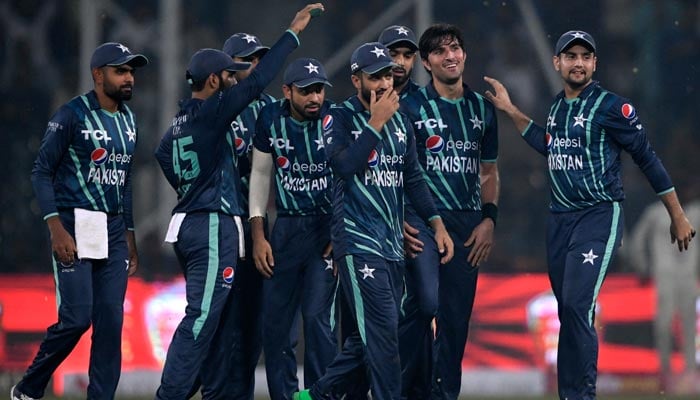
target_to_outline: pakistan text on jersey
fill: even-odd
[[[282,178],[282,182],[284,190],[292,192],[319,191],[328,189],[328,177],[326,176],[314,179],[307,178],[293,177],[285,174]]]
[[[548,159],[549,170],[555,171],[556,170],[583,170],[583,155],[556,154],[549,154]]]
[[[365,171],[364,184],[382,187],[403,187],[403,171],[387,170],[381,170],[369,169]]]
[[[126,171],[122,170],[114,169],[110,168],[102,170],[101,168],[91,167],[88,176],[88,182],[104,185],[115,185],[124,186],[125,182],[126,175]]]
[[[432,155],[428,154],[426,160],[425,170],[428,172],[433,171],[437,171],[451,173],[466,173],[477,174],[479,171],[479,160],[473,157],[455,156],[446,156]]]

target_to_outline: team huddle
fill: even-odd
[[[546,126],[539,126],[512,104],[503,84],[485,76],[493,91],[475,93],[463,80],[467,48],[458,26],[434,24],[417,37],[409,27],[387,26],[376,40],[355,48],[348,67],[355,93],[337,104],[325,98],[331,84],[322,63],[311,57],[291,61],[283,72],[282,100],[263,93],[300,42],[299,35],[324,6],[316,2],[301,9],[275,44],[268,48],[254,35],[238,32],[226,40],[221,49],[200,49],[191,57],[185,73],[192,95],[183,101],[154,154],[177,199],[165,240],[172,244],[186,281],[187,306],[169,347],[156,399],[189,399],[199,391],[204,399],[253,399],[257,360],[264,354],[269,396],[273,399],[458,399],[463,360],[480,265],[487,260],[494,244],[499,193],[497,109],[508,114],[526,142],[548,159],[552,209],[547,232],[549,279],[559,305],[558,391],[561,399],[595,399],[598,349],[593,305],[622,237],[622,188],[619,157],[622,149],[631,155],[665,205],[671,220],[671,237],[683,252],[696,234],[682,210],[669,175],[650,146],[640,119],[630,101],[602,88],[592,77],[596,67],[596,41],[584,31],[566,31],[555,45],[553,64],[565,86],[551,107]],[[138,136],[134,115],[125,103],[132,95],[135,69],[149,64],[147,58],[111,41],[96,48],[90,63],[95,89],[63,105],[49,123],[31,176],[51,237],[59,319],[49,329],[32,364],[11,392],[11,400],[41,399],[51,376],[89,327],[93,329],[87,398],[114,398],[120,374],[123,305],[128,276],[136,272],[138,261],[132,214],[131,163]],[[304,341],[304,383],[299,385],[295,352],[301,324]],[[421,63],[431,78],[423,88],[410,79],[414,64]]]

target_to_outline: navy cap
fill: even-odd
[[[299,58],[290,63],[284,72],[283,81],[285,85],[289,86],[293,84],[298,87],[303,88],[313,84],[320,83],[330,86],[332,86],[328,79],[324,66],[317,60],[312,58]]]
[[[389,55],[389,49],[384,45],[378,42],[370,42],[362,45],[353,52],[351,58],[351,72],[354,73],[360,70],[369,74],[373,74],[385,68],[397,66]]]
[[[204,48],[197,51],[190,59],[186,73],[186,77],[189,83],[197,82],[207,78],[211,73],[215,74],[223,70],[232,71],[246,70],[250,67],[251,63],[245,62],[234,62],[230,56],[220,50],[208,48]]]
[[[558,55],[565,51],[571,47],[576,44],[581,44],[589,50],[595,53],[596,49],[596,45],[594,39],[588,32],[572,30],[565,33],[559,38],[556,44],[555,49],[555,55]]]
[[[224,44],[223,51],[231,57],[246,57],[258,52],[261,51],[267,52],[270,47],[264,46],[257,36],[240,32],[242,33],[237,33],[228,38]],[[264,56],[264,53],[259,56]]]
[[[95,49],[92,55],[90,63],[90,69],[106,66],[117,66],[127,64],[135,68],[138,67],[142,67],[148,64],[148,59],[141,54],[132,54],[129,48],[120,43],[112,42],[108,42],[102,44]]]
[[[413,31],[405,26],[394,25],[386,28],[382,31],[378,39],[379,42],[390,48],[395,45],[402,43],[413,50],[417,50],[418,48],[416,37]]]

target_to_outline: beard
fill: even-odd
[[[371,90],[368,89],[363,85],[362,84],[360,93],[361,97],[368,105],[371,104]],[[376,97],[375,101],[380,99],[383,94],[386,90],[385,89],[380,91],[375,91],[376,93]]]
[[[305,120],[310,120],[319,119],[321,111],[321,105],[313,102],[305,104],[304,106],[300,106],[293,101],[290,101],[290,105],[296,112],[298,114]],[[311,106],[316,106],[317,109],[313,111],[309,111],[307,108]]]
[[[403,75],[394,75],[393,78],[393,83],[394,87],[397,87],[402,85],[409,80],[409,75],[404,69],[403,71]]]
[[[105,81],[104,86],[104,91],[105,95],[114,100],[118,102],[127,101],[131,99],[133,90],[133,85],[129,84],[126,84],[118,87],[109,83]]]
[[[581,78],[578,79],[572,78],[570,73],[563,77],[566,84],[570,87],[574,89],[578,89],[584,87],[589,83],[591,82],[592,78],[590,75],[586,74]]]

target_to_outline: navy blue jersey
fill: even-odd
[[[288,54],[298,46],[298,39],[291,31],[287,31],[268,52],[250,76],[234,86],[214,94],[205,100],[192,98],[182,100],[180,104],[181,109],[173,119],[172,124],[164,136],[155,154],[167,180],[176,191],[178,196],[178,203],[172,213],[197,211],[220,212],[231,215],[246,215],[242,206],[241,181],[230,145],[227,141],[227,133],[234,118],[246,108],[252,100],[258,97],[278,72]]]
[[[57,209],[80,208],[105,212],[111,214],[123,214],[128,229],[133,230],[131,183],[131,164],[137,141],[137,129],[134,115],[124,103],[120,103],[115,114],[101,108],[95,92],[91,91],[83,95],[75,97],[59,109],[50,120],[32,170],[32,182],[44,219],[57,215]]]
[[[265,106],[275,101],[275,98],[266,93],[262,93],[253,102],[232,121],[226,140],[234,153],[233,156],[234,163],[239,172],[241,180],[241,190],[242,200],[241,204],[246,215],[248,207],[249,182],[251,167],[251,155],[253,144],[253,138],[256,132],[256,123],[260,110]]]
[[[399,94],[400,98],[401,99],[402,99],[411,94],[419,90],[420,86],[417,84],[411,79],[409,79],[407,83],[403,88]]]
[[[624,199],[621,170],[620,154],[623,149],[628,152],[652,185],[657,194],[663,194],[673,190],[670,177],[648,142],[643,126],[632,104],[626,99],[604,89],[595,81],[590,84],[574,99],[566,99],[563,92],[557,96],[550,110],[546,130],[531,122],[522,134],[525,140],[539,152],[548,158],[551,200],[550,209],[554,212],[564,212],[586,208],[601,202],[620,201]]]
[[[431,80],[427,86],[401,100],[401,111],[405,113],[413,124],[416,137],[416,151],[438,210],[481,210],[480,162],[496,162],[498,151],[497,121],[494,106],[482,96],[470,90],[467,85],[463,85],[464,94],[461,98],[452,100],[441,97],[435,89]]]
[[[415,151],[415,140],[412,127],[406,116],[397,111],[378,133],[367,123],[371,116],[357,97],[353,96],[345,102],[333,106],[323,120],[326,154],[334,176],[334,183],[332,188],[333,204],[332,235],[335,258],[350,254],[370,254],[394,261],[403,260],[403,238],[402,231],[404,211],[404,190],[421,217],[426,220],[438,215],[418,164]]]
[[[329,186],[332,182],[330,169],[327,165],[320,119],[299,121],[291,117],[289,109],[289,101],[285,99],[271,104],[263,108],[257,122],[256,134],[253,140],[255,148],[262,152],[270,154],[276,169],[275,176],[276,195],[275,199],[277,214],[283,216],[319,215],[331,213],[331,206]],[[324,101],[321,110],[321,115],[326,115],[331,105],[331,101]]]

